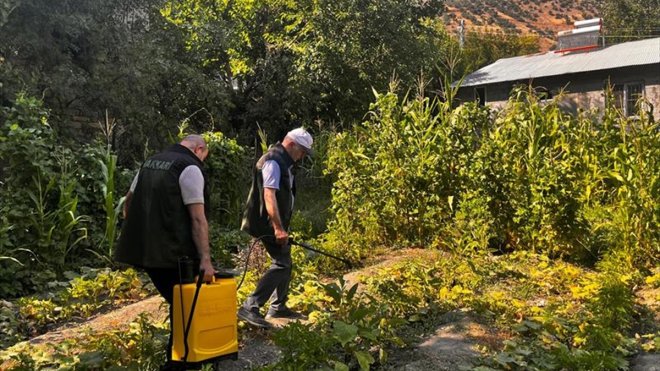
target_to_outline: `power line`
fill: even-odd
[[[495,35],[507,35],[528,36],[551,37],[557,36],[554,32],[521,32],[521,30],[516,28],[499,28],[491,26],[481,26],[487,29],[485,30],[469,30],[474,27],[465,27],[464,32],[468,35],[471,33]],[[647,37],[651,38],[660,36],[655,33],[660,33],[660,28],[639,29],[631,28],[627,29],[623,28],[618,29],[606,29],[607,32],[600,36],[609,37]],[[640,32],[638,35],[622,34],[627,31]]]
[[[610,38],[653,38],[660,37],[660,34],[656,35],[604,35],[601,37]]]
[[[660,30],[660,27],[654,27],[639,29],[641,28],[629,28],[613,27],[615,28],[609,27],[604,27],[605,30],[610,31],[618,31],[616,32],[625,31],[644,31],[651,30],[653,31]],[[501,30],[508,30],[515,31],[520,30],[520,28],[512,27],[500,27],[492,25],[469,25],[464,27],[468,29],[471,28],[483,28]],[[530,28],[534,28],[527,25],[523,27]],[[568,30],[568,27],[563,28]]]

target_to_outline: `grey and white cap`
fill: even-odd
[[[308,155],[313,156],[314,152],[312,148],[313,142],[313,138],[304,128],[300,127],[292,130],[287,133],[286,137],[288,138],[305,149]]]

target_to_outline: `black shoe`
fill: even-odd
[[[237,314],[238,318],[254,326],[262,328],[269,328],[272,326],[259,314],[251,311],[241,306]]]
[[[303,320],[307,320],[307,316],[303,314],[297,312],[285,307],[286,308],[275,310],[272,308],[270,308],[267,314],[267,318],[279,318],[290,319]]]
[[[159,370],[162,371],[185,371],[186,369],[182,363],[171,361],[167,361],[164,365],[160,366]]]

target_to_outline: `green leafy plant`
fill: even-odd
[[[288,326],[275,334],[275,343],[283,349],[284,358],[274,365],[273,369],[302,369],[326,367],[342,370],[357,368],[368,370],[377,362],[384,363],[387,358],[386,347],[391,344],[401,344],[401,340],[394,334],[394,329],[405,321],[387,316],[386,308],[371,298],[358,292],[358,284],[348,287],[342,278],[336,283],[309,286],[316,301],[309,308],[318,308],[310,314],[310,324]]]
[[[103,309],[122,303],[138,300],[144,297],[143,281],[133,269],[122,271],[113,271],[109,269],[95,269],[87,268],[82,270],[81,274],[70,272],[64,273],[70,280],[65,282],[51,281],[46,287],[52,291],[36,296],[26,296],[19,299],[14,303],[8,303],[1,308],[5,315],[4,320],[16,327],[0,336],[0,342],[10,345],[17,341],[43,333],[53,326],[76,317],[85,318]]]
[[[76,339],[69,339],[57,344],[50,344],[45,348],[26,344],[0,353],[0,360],[8,361],[9,370],[28,370],[48,368],[95,369],[142,369],[146,370],[157,369],[166,359],[164,350],[167,342],[168,331],[163,324],[154,324],[147,314],[141,314],[136,321],[132,322],[127,329],[123,329],[85,335]]]
[[[103,200],[103,208],[106,214],[105,221],[105,231],[103,241],[106,246],[105,250],[109,258],[112,254],[115,242],[118,217],[122,203],[120,198],[119,202],[115,202],[116,196],[115,183],[115,175],[117,168],[117,156],[113,153],[111,145],[111,137],[116,123],[109,121],[107,109],[106,111],[105,125],[102,128],[106,138],[106,146],[103,160],[99,160],[102,172],[104,183],[102,188]]]

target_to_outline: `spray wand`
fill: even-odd
[[[299,242],[289,238],[289,243],[320,254],[325,256],[342,262],[347,265],[348,268],[352,268],[353,264],[349,260],[341,258],[324,251],[315,248],[304,242]],[[248,266],[249,258],[253,249],[257,243],[267,237],[275,237],[271,235],[264,235],[257,238],[255,238],[248,251],[247,256],[245,260],[245,265],[242,276],[241,280],[237,286],[237,291],[241,286],[246,276]]]
[[[349,260],[342,258],[336,256],[321,250],[315,248],[306,243],[302,242],[295,241],[291,239],[289,239],[289,243],[320,254],[342,262],[347,265],[348,268],[352,268],[353,266],[351,262]]]

